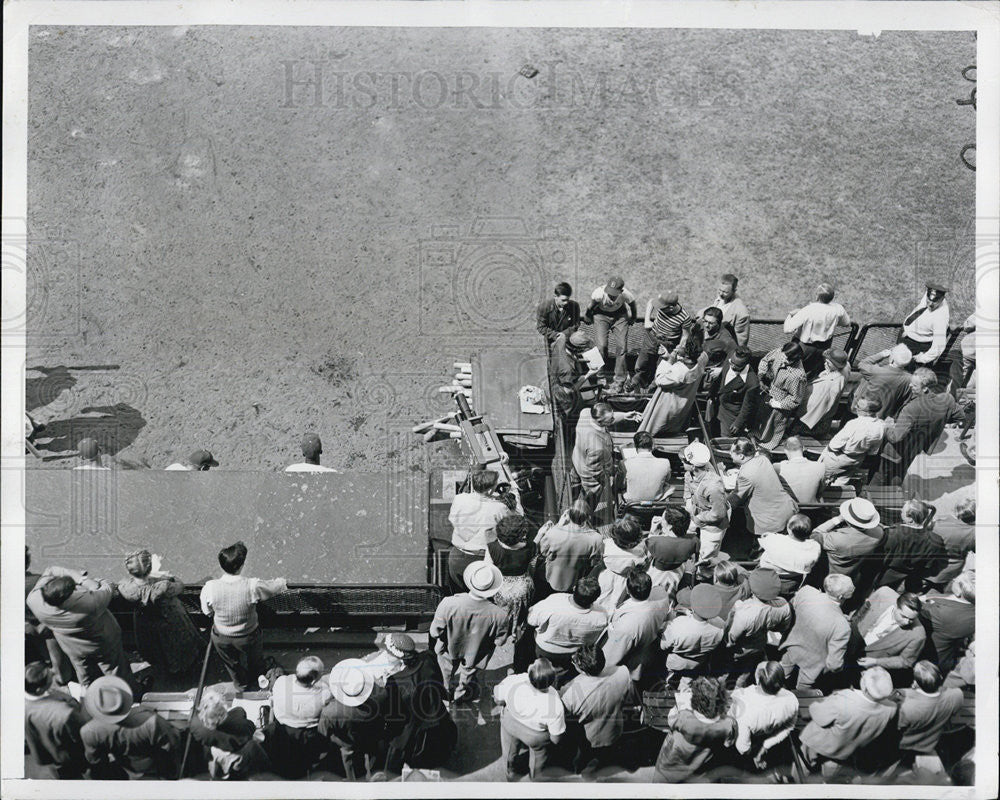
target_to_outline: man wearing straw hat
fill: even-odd
[[[92,778],[111,778],[120,776],[122,770],[129,779],[177,777],[177,756],[180,749],[181,737],[177,729],[153,710],[140,706],[134,706],[132,690],[126,682],[116,676],[109,675],[97,679],[88,687],[84,700],[84,708],[91,718],[81,729],[80,735],[84,745],[86,759],[92,766]]]
[[[348,658],[335,665],[328,678],[332,698],[322,709],[318,725],[319,733],[339,747],[347,780],[364,779],[370,771],[371,762],[380,752],[383,738],[386,692],[376,681],[378,669],[372,664],[360,659]]]
[[[478,670],[484,668],[496,647],[506,642],[510,635],[509,614],[489,600],[503,587],[502,572],[494,565],[484,560],[471,562],[464,570],[463,580],[469,591],[444,598],[438,606],[429,630],[429,635],[437,641],[435,647],[445,686],[450,689],[452,675],[457,672],[457,684],[453,697],[455,702],[471,699],[472,685]]]
[[[879,513],[870,500],[855,497],[842,503],[839,510],[839,515],[815,528],[811,537],[819,542],[827,556],[830,574],[848,575],[855,587],[855,598],[860,602],[868,594],[868,589],[881,562],[880,546],[884,535]]]

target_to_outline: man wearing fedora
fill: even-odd
[[[219,466],[219,462],[217,462],[211,452],[203,449],[199,449],[194,451],[187,457],[186,461],[174,463],[165,468],[168,471],[208,471],[210,468]]]
[[[504,644],[510,636],[508,613],[490,601],[503,586],[502,572],[489,561],[474,561],[465,568],[462,580],[469,591],[444,598],[437,607],[428,633],[436,642],[435,648],[445,685],[449,690],[453,674],[457,673],[457,684],[453,697],[455,702],[471,699],[472,687],[479,669],[485,668],[496,646]]]
[[[925,284],[926,290],[917,305],[905,318],[900,335],[899,342],[907,346],[917,364],[924,365],[933,364],[943,353],[947,344],[948,329],[950,322],[950,309],[946,299],[947,287],[939,281],[929,279]]]
[[[596,288],[592,293],[590,303],[583,316],[583,322],[593,325],[596,344],[604,361],[605,374],[610,377],[609,367],[611,359],[608,345],[610,332],[614,331],[621,344],[621,352],[614,360],[614,384],[619,391],[624,385],[626,378],[626,343],[629,327],[637,316],[636,299],[633,293],[625,288],[625,280],[620,276],[612,275],[603,287]]]
[[[860,603],[867,594],[881,563],[881,543],[884,536],[879,513],[870,500],[855,497],[842,503],[837,516],[818,526],[813,531],[812,538],[820,543],[826,556],[829,574],[841,574],[850,578],[855,588],[854,601]]]
[[[681,460],[685,471],[684,493],[686,507],[691,517],[692,527],[699,539],[698,559],[703,562],[718,553],[730,521],[726,490],[722,480],[711,461],[711,454],[708,446],[701,442],[692,442],[683,449]]]
[[[84,699],[84,708],[91,718],[80,730],[86,757],[92,768],[92,777],[110,778],[124,775],[130,779],[176,779],[181,746],[181,736],[177,729],[153,710],[133,703],[132,691],[128,684],[116,676],[100,677],[88,687]]]
[[[780,597],[781,581],[776,571],[759,567],[750,572],[748,581],[751,597],[736,600],[726,622],[724,659],[720,664],[721,669],[737,679],[737,685],[744,685],[759,662],[765,660],[768,634],[774,632],[783,633],[791,627],[792,611],[787,601]]]
[[[321,710],[318,725],[318,732],[339,748],[346,778],[351,781],[367,778],[384,748],[384,735],[387,691],[377,683],[378,669],[371,662],[349,657],[337,663],[327,678],[332,697]],[[390,634],[390,636],[405,636],[405,634]]]
[[[323,472],[328,473],[335,473],[340,471],[320,464],[320,457],[323,452],[321,440],[317,433],[307,433],[302,437],[300,445],[303,461],[287,466],[284,471],[288,473],[300,473],[304,472],[313,473]]]
[[[722,599],[716,586],[700,582],[690,591],[690,608],[678,606],[676,614],[663,630],[659,643],[660,649],[666,652],[666,668],[669,682],[675,684],[680,680],[686,686],[692,676],[705,673],[713,655],[724,639],[724,621],[718,617],[722,609]]]
[[[856,387],[852,398],[851,409],[854,413],[858,413],[858,404],[861,399],[869,396],[878,398],[882,405],[877,415],[882,419],[894,417],[911,396],[910,370],[914,356],[905,344],[900,344],[876,353],[862,360],[857,366],[857,371],[860,375],[860,380]]]
[[[26,776],[32,778],[82,779],[87,768],[80,731],[88,719],[77,701],[67,693],[54,689],[52,671],[41,662],[33,662],[25,667],[25,740],[31,761],[26,763]],[[37,768],[43,774],[33,774]]]
[[[781,664],[789,678],[798,667],[797,689],[813,689],[821,678],[828,681],[843,671],[851,635],[851,625],[841,606],[854,594],[854,586],[848,575],[832,574],[825,578],[822,591],[807,585],[797,591],[792,602],[794,621],[790,632],[781,646],[782,653]]]

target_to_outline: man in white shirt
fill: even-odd
[[[881,408],[881,401],[875,397],[867,397],[857,401],[857,412],[859,416],[848,421],[833,437],[820,456],[820,460],[824,465],[828,482],[856,467],[868,456],[878,453],[885,437],[886,423],[876,415]]]
[[[739,731],[735,746],[739,753],[751,755],[759,767],[764,765],[767,751],[786,739],[795,726],[799,710],[798,698],[784,686],[785,674],[779,662],[765,661],[758,665],[755,671],[755,684],[733,690],[730,714],[737,720]]]
[[[571,593],[554,593],[530,607],[527,617],[527,625],[535,629],[536,656],[548,659],[557,671],[557,685],[564,683],[572,674],[571,656],[582,647],[593,644],[600,638],[608,624],[609,616],[601,606],[594,604],[600,595],[600,586],[595,578],[585,577],[578,580]]]
[[[626,341],[629,327],[636,318],[637,314],[635,294],[625,288],[624,278],[616,275],[610,277],[605,286],[596,288],[592,293],[590,303],[583,316],[583,321],[588,324],[593,324],[596,344],[605,363],[605,372],[607,376],[611,359],[608,344],[609,332],[614,330],[622,346],[622,351],[614,360],[614,377],[615,387],[619,390],[624,387],[626,376],[626,361],[625,357]]]
[[[822,550],[821,544],[811,538],[812,526],[809,518],[802,514],[795,514],[788,520],[785,533],[769,533],[758,540],[763,552],[759,560],[759,567],[776,571],[782,580],[781,596],[787,597],[793,594],[802,584],[820,557]]]
[[[102,464],[101,455],[101,450],[96,440],[92,438],[83,438],[78,444],[78,455],[81,462],[73,469],[78,470],[109,470],[110,468]]]
[[[168,471],[207,471],[212,467],[218,467],[220,463],[215,460],[211,452],[201,449],[191,453],[185,462],[179,462],[172,464],[165,468]]]
[[[566,729],[564,707],[555,686],[556,672],[547,659],[538,659],[528,669],[526,674],[509,675],[494,688],[494,701],[503,707],[501,714],[501,747],[505,763],[507,781],[515,781],[519,778],[514,761],[526,748],[529,753],[529,777],[533,780],[539,777],[546,764],[548,744],[558,744]]]
[[[631,455],[624,456],[623,463],[626,481],[624,497],[626,503],[663,500],[671,493],[669,482],[672,474],[669,459],[656,457],[652,452],[653,436],[645,431],[639,431],[633,438],[635,452]]]
[[[310,473],[325,472],[338,472],[338,470],[320,465],[320,457],[323,451],[320,437],[314,433],[306,433],[301,440],[301,449],[304,461],[290,465],[285,469],[285,473],[295,473],[306,472]]]
[[[449,513],[449,521],[453,527],[451,540],[452,548],[449,552],[448,569],[453,589],[459,593],[467,590],[462,577],[468,565],[483,558],[488,545],[497,538],[495,527],[498,521],[510,513],[510,509],[492,494],[498,482],[498,473],[493,470],[474,470],[469,477],[470,491],[456,494]]]
[[[943,353],[947,343],[948,328],[950,321],[950,310],[945,298],[947,287],[935,281],[926,281],[926,292],[917,305],[904,320],[900,341],[907,346],[913,355],[913,360],[919,364],[932,364]]]
[[[811,461],[805,457],[803,447],[799,438],[794,436],[787,439],[784,446],[787,460],[774,463],[775,469],[795,499],[800,504],[813,504],[817,503],[824,484],[826,469],[825,465],[817,461]]]
[[[738,346],[746,347],[749,339],[750,313],[745,303],[737,294],[738,277],[730,273],[725,273],[721,277],[718,294],[715,300],[699,312],[699,317],[703,316],[705,309],[712,307],[720,308],[723,315],[722,319],[723,325],[729,328]]]
[[[832,301],[835,295],[833,286],[828,283],[821,283],[817,288],[817,299],[802,308],[790,313],[784,322],[783,329],[786,334],[791,334],[799,343],[803,353],[802,361],[807,375],[812,376],[822,367],[822,354],[831,347],[834,334],[837,326],[850,326],[850,318],[842,305]]]

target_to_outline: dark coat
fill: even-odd
[[[25,699],[25,739],[30,756],[38,767],[54,770],[58,778],[65,779],[81,779],[87,767],[80,731],[89,718],[74,698],[60,691],[50,691],[46,696],[33,700]]]
[[[444,703],[447,696],[440,668],[433,653],[426,650],[418,654],[414,661],[386,680],[386,731],[389,747],[386,766],[390,772],[400,772],[404,761],[413,767],[437,767],[447,758],[457,742],[457,729]]]
[[[738,377],[727,385],[725,383],[732,371],[731,365],[727,362],[720,373],[712,383],[710,389],[710,394],[716,406],[722,436],[730,436],[729,430],[735,425],[739,433],[752,428],[755,422],[760,393],[759,389],[760,385],[758,377],[751,367],[748,371],[746,381]]]
[[[554,298],[549,298],[538,305],[536,312],[536,326],[540,334],[545,338],[547,344],[550,348],[560,333],[567,332],[572,333],[577,329],[580,323],[580,305],[571,298],[563,309],[557,309]]]

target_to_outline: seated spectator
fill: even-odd
[[[724,483],[715,466],[710,463],[711,455],[708,446],[700,442],[692,442],[682,451],[682,462],[685,472],[684,495],[687,509],[690,514],[694,530],[699,540],[699,561],[704,561],[718,554],[730,521],[729,510]]]
[[[184,462],[175,462],[164,469],[168,471],[207,471],[213,467],[218,467],[219,463],[209,451],[203,449],[199,449],[192,452]]]
[[[643,540],[643,531],[637,519],[629,513],[613,522],[609,538],[604,540],[603,569],[597,574],[602,593],[596,603],[610,613],[615,610],[625,596],[626,573],[631,567],[645,563],[648,556]]]
[[[76,470],[108,470],[111,468],[102,464],[102,451],[97,441],[92,438],[85,438],[80,440],[77,446],[79,462],[74,468]]]
[[[528,775],[533,780],[539,777],[546,764],[548,746],[559,742],[566,729],[564,709],[559,694],[554,687],[556,672],[546,659],[538,659],[528,669],[526,674],[509,675],[494,688],[494,701],[501,706],[501,746],[508,781],[518,780],[517,758],[527,749],[529,762]]]
[[[177,729],[154,711],[139,705],[134,707],[131,687],[115,675],[107,675],[97,679],[87,687],[83,706],[90,718],[80,731],[86,758],[91,764],[91,778],[176,779],[181,746],[181,736]]]
[[[774,533],[765,535],[758,540],[763,552],[759,560],[759,566],[777,571],[782,581],[781,596],[788,598],[800,588],[820,557],[822,550],[822,545],[811,537],[812,527],[809,518],[801,514],[795,514],[788,521],[785,533]]]
[[[773,467],[797,504],[814,504],[818,502],[825,482],[825,467],[822,463],[806,459],[801,441],[798,437],[792,436],[785,441],[784,447],[787,460],[776,462]]]
[[[540,559],[544,560],[544,576],[549,588],[555,592],[569,592],[578,579],[586,575],[599,562],[604,549],[604,538],[592,527],[589,509],[584,500],[580,499],[563,514],[555,525],[541,527],[535,539]]]
[[[763,400],[761,412],[758,416],[758,424],[755,435],[761,446],[772,451],[784,438],[787,428],[804,399],[808,379],[802,361],[802,349],[797,342],[788,342],[780,348],[773,349],[763,357],[758,366],[758,377],[760,382]]]
[[[718,307],[709,307],[702,311],[700,317],[704,333],[702,350],[709,355],[709,364],[718,365],[714,370],[716,376],[721,370],[721,365],[737,349],[737,343],[733,335],[723,324],[723,312]]]
[[[669,676],[668,681],[674,684],[678,681],[703,672],[714,652],[724,639],[724,623],[719,617],[722,601],[717,589],[707,584],[698,584],[691,590],[690,611],[682,607],[678,607],[676,616],[668,622],[659,641],[660,649],[667,652],[666,667]]]
[[[765,661],[757,665],[754,674],[755,683],[736,689],[732,694],[732,716],[736,719],[739,730],[735,745],[738,752],[751,758],[759,769],[767,765],[769,751],[785,740],[794,729],[799,711],[798,698],[785,687],[785,673],[777,661]]]
[[[880,525],[880,515],[871,501],[863,498],[853,498],[841,503],[839,515],[816,527],[811,537],[820,543],[827,558],[829,574],[842,574],[850,577],[855,587],[856,598],[859,602],[867,592],[881,564],[881,543],[885,533]]]
[[[709,386],[709,393],[713,408],[717,417],[721,436],[746,436],[750,430],[755,429],[757,412],[760,401],[760,386],[757,374],[750,363],[752,353],[746,346],[739,346],[730,355],[727,361]]]
[[[877,398],[880,402],[880,408],[876,415],[883,419],[896,416],[901,408],[911,397],[910,373],[908,369],[912,361],[912,354],[905,344],[898,344],[894,347],[874,354],[860,361],[857,368],[861,378],[854,392],[851,409],[855,414],[859,413],[859,401],[866,397]],[[889,358],[889,362],[886,366],[880,363]]]
[[[824,466],[828,483],[853,470],[864,462],[867,457],[877,454],[883,443],[885,431],[885,421],[877,416],[881,407],[879,398],[866,397],[856,402],[858,416],[846,422],[831,439],[820,456],[820,461]]]
[[[935,521],[934,532],[941,540],[946,551],[947,563],[928,576],[927,581],[940,589],[963,571],[967,555],[975,550],[976,516],[976,500],[973,494],[961,499],[956,505],[952,515],[943,517]]]
[[[936,752],[938,743],[949,724],[962,709],[965,701],[961,688],[942,688],[943,680],[940,670],[931,662],[925,660],[915,663],[913,670],[914,679],[912,688],[901,690],[900,696],[898,728],[901,735],[899,746],[904,755],[904,760],[919,758],[935,771],[944,771]]]
[[[623,464],[625,473],[626,488],[624,494],[625,503],[664,500],[669,494],[671,488],[669,484],[671,471],[669,459],[656,457],[652,452],[653,438],[648,432],[640,431],[633,436],[635,454],[624,458]]]
[[[25,668],[25,701],[24,724],[26,746],[31,759],[25,777],[70,780],[82,779],[88,766],[81,737],[81,729],[87,719],[78,702],[68,694],[53,688],[53,675],[50,668],[36,661]]]
[[[727,706],[726,690],[722,681],[702,676],[691,681],[689,693],[678,692],[675,706],[668,715],[669,730],[657,757],[653,779],[653,783],[679,783],[695,780],[723,760],[726,750],[735,744],[738,733],[737,720],[726,714]]]
[[[335,473],[340,472],[333,468],[321,465],[320,460],[323,450],[320,437],[314,433],[307,433],[302,437],[301,444],[302,462],[295,463],[285,468],[285,473]]]
[[[536,310],[536,328],[544,338],[550,350],[560,334],[569,335],[576,331],[580,323],[581,313],[579,303],[571,299],[572,287],[568,282],[560,282],[555,285],[553,296],[539,304]]]
[[[404,633],[389,632],[384,635],[378,643],[377,651],[362,658],[372,669],[377,686],[384,688],[388,677],[402,670],[404,653],[415,648],[412,638]]]
[[[677,589],[682,586],[693,570],[699,549],[698,537],[687,535],[692,518],[684,507],[670,506],[664,512],[662,516],[654,518],[652,525],[652,533],[646,540],[646,547],[651,560],[648,571],[654,587],[662,587],[668,597],[673,597]]]
[[[823,352],[823,369],[806,384],[803,401],[798,410],[798,423],[810,437],[824,437],[828,434],[831,423],[837,412],[841,396],[851,372],[847,353],[839,349],[830,349]]]
[[[948,557],[944,542],[934,530],[928,528],[935,507],[918,500],[909,500],[902,505],[900,524],[887,528],[881,545],[882,563],[874,583],[875,587],[887,586],[898,590],[904,582],[906,591],[921,591],[926,580],[944,570]]]
[[[498,521],[496,528],[497,539],[487,546],[488,559],[500,570],[503,580],[501,588],[491,599],[494,604],[508,613],[508,623],[512,641],[517,644],[524,636],[527,611],[534,598],[535,588],[530,568],[535,555],[533,539],[537,529],[521,514],[511,514]]]
[[[749,439],[740,438],[733,443],[730,450],[730,456],[738,468],[735,490],[729,494],[729,505],[734,508],[745,503],[748,529],[758,537],[783,530],[789,518],[798,511],[797,504],[782,484],[774,467],[764,450],[759,450]]]
[[[318,725],[319,733],[339,748],[344,774],[348,781],[364,780],[370,776],[384,748],[385,719],[387,698],[386,691],[377,681],[377,672],[370,663],[357,659],[348,658],[335,665],[328,678],[332,698],[321,710]],[[407,634],[394,634],[392,645],[404,653],[415,653],[415,644]]]
[[[720,668],[729,673],[731,679],[736,676],[738,685],[744,684],[759,663],[764,660],[769,632],[785,632],[791,627],[792,611],[788,602],[780,597],[781,582],[777,572],[759,567],[750,572],[748,581],[751,597],[736,600],[726,619],[725,645],[724,654]]]
[[[556,686],[561,685],[572,676],[572,655],[581,648],[595,644],[607,628],[609,616],[596,602],[600,592],[599,584],[594,578],[584,577],[578,581],[572,593],[554,593],[533,606],[528,611],[527,624],[535,629],[535,645],[537,657],[548,659],[557,673]]]
[[[264,737],[262,732],[258,734],[254,722],[248,719],[244,709],[237,706],[231,707],[226,697],[213,690],[206,690],[190,725],[191,738],[203,748],[205,760],[209,767],[209,774],[214,779],[233,780],[245,779],[256,771],[270,769],[269,759],[260,744]]]
[[[975,676],[975,640],[973,639],[969,644],[964,654],[948,674],[943,684],[945,688],[961,688],[970,687],[974,689],[976,683]]]
[[[270,757],[280,774],[287,778],[297,778],[312,770],[328,748],[328,742],[319,732],[318,725],[322,709],[331,698],[331,690],[324,679],[324,664],[317,656],[307,656],[297,663],[294,675],[283,675],[277,678],[271,689],[273,720],[267,732]]]
[[[611,614],[607,630],[607,640],[603,648],[606,663],[610,665],[623,665],[628,666],[632,680],[638,683],[649,683],[649,677],[643,673],[652,670],[656,661],[656,643],[669,614],[669,600],[652,596],[652,581],[640,565],[625,571],[627,597]]]
[[[709,360],[708,354],[700,350],[700,336],[691,338],[667,355],[657,366],[654,381],[656,388],[642,415],[638,430],[648,432],[652,437],[681,435],[687,429],[696,395]]]
[[[583,736],[577,739],[578,747],[574,762],[575,771],[580,772],[586,766],[596,760],[598,765],[606,760],[609,750],[620,738],[624,725],[622,706],[633,691],[628,666],[607,666],[603,651],[595,645],[588,645],[577,650],[572,659],[577,675],[561,689],[560,694],[566,713],[572,715],[583,729]]]
[[[854,587],[850,578],[841,574],[830,574],[824,580],[822,592],[811,586],[803,586],[795,595],[792,602],[794,621],[789,635],[781,645],[782,655],[781,664],[789,678],[798,667],[797,689],[813,689],[821,678],[827,679],[843,670],[851,635],[851,625],[841,606],[853,595]]]
[[[943,674],[947,674],[955,664],[965,644],[975,633],[975,572],[964,572],[951,581],[948,592],[931,591],[922,597],[921,619],[928,633],[931,647],[929,658],[936,663]]]
[[[832,767],[847,764],[853,756],[879,739],[896,720],[898,708],[889,699],[894,689],[888,672],[880,667],[871,667],[862,674],[859,689],[843,689],[810,705],[811,720],[800,736],[803,755],[812,768],[824,767],[824,775],[830,775],[833,771],[823,766],[829,761]]]
[[[720,599],[719,617],[723,620],[727,618],[735,603],[750,596],[747,570],[740,565],[724,556],[713,559],[707,563],[699,565],[698,579],[703,582],[710,580]],[[691,609],[691,594],[694,589],[683,589],[677,595],[676,600],[679,608]]]
[[[159,558],[145,549],[128,554],[124,563],[131,577],[118,583],[118,592],[123,599],[134,606],[133,627],[140,655],[151,664],[163,667],[171,674],[185,673],[196,665],[205,645],[198,631],[179,599],[185,585],[169,573],[160,569]]]
[[[494,495],[499,475],[495,470],[472,470],[469,476],[469,490],[456,494],[449,512],[449,521],[453,527],[451,542],[452,546],[448,556],[448,570],[452,589],[457,592],[467,591],[467,587],[461,582],[464,571],[469,564],[483,559],[488,544],[496,539],[496,524],[510,513],[510,509]]]
[[[921,601],[914,593],[898,594],[889,587],[884,587],[875,591],[854,615],[853,622],[864,644],[864,655],[856,660],[861,668],[879,666],[889,670],[909,669],[915,664],[925,646],[926,634],[919,620]]]

